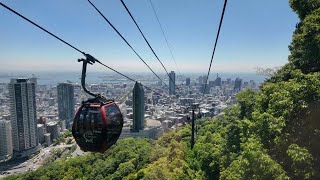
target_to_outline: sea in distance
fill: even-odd
[[[79,85],[81,82],[81,72],[37,72],[33,73],[27,72],[21,72],[17,73],[0,73],[0,83],[9,83],[11,78],[29,78],[34,77],[38,78],[38,85],[42,85],[55,86],[59,83],[64,82],[78,83]],[[114,73],[91,72],[86,75],[86,84],[114,84],[133,83],[124,77]],[[234,80],[238,77],[244,81],[248,81],[253,80],[258,84],[264,81],[267,77],[259,75],[255,73],[224,73],[222,72],[217,74],[224,80],[228,78]],[[126,73],[127,76],[143,83],[144,84],[153,84],[158,82],[159,80],[157,77],[150,73]],[[197,82],[198,77],[206,75],[205,73],[181,74],[176,73],[176,83],[178,84],[185,83],[185,79],[188,77]],[[166,83],[170,80],[167,75],[159,73],[159,77]],[[217,73],[211,72],[210,76],[208,81],[216,79]]]

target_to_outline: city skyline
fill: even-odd
[[[298,20],[290,8],[288,2],[277,2],[277,6],[274,6],[275,0],[264,2],[256,2],[252,0],[245,2],[231,1],[227,9],[219,43],[212,71],[222,72],[254,72],[254,67],[274,67],[283,65],[287,62],[288,48],[292,33]],[[9,6],[13,8],[84,50],[103,62],[123,72],[133,71],[138,72],[148,72],[148,70],[110,28],[106,26],[94,11],[90,10],[87,2],[78,2],[72,1],[64,2],[64,7],[60,6],[60,1],[45,3],[40,1],[28,2],[4,1]],[[179,2],[159,1],[154,1],[154,5],[169,41],[178,65],[181,72],[206,72],[208,67],[218,23],[218,18],[221,12],[222,2],[203,1],[196,3],[186,0],[181,7]],[[74,52],[69,48],[28,24],[1,7],[0,12],[4,16],[0,20],[0,24],[6,24],[7,29],[0,29],[1,38],[6,42],[0,46],[4,53],[0,56],[0,60],[3,64],[1,70],[14,71],[40,69],[44,71],[54,70],[69,71],[76,71],[81,68],[81,64],[75,61],[82,56]],[[103,2],[97,0],[96,4],[134,46],[152,68],[160,72],[162,71],[160,64],[156,61],[127,15],[119,1],[113,1]],[[142,1],[135,3],[128,1],[127,4],[152,45],[168,69],[178,72],[172,60],[148,1]],[[101,67],[92,65],[92,71],[106,71]],[[176,11],[176,7],[180,7],[180,12]],[[278,27],[273,30],[270,25]],[[85,21],[86,27],[82,27]]]

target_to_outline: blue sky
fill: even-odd
[[[218,46],[212,68],[212,72],[254,72],[254,67],[273,67],[280,66],[286,63],[289,52],[288,47],[293,32],[298,19],[289,7],[288,0],[229,0]],[[94,56],[101,61],[122,72],[149,72],[146,67],[112,29],[94,10],[86,0],[57,0],[53,1],[35,0],[0,0],[4,3],[47,29],[82,50]],[[223,4],[223,0],[152,0],[170,44],[181,73],[194,72],[206,72],[209,64]],[[83,56],[2,7],[0,7],[0,71],[14,72],[19,71],[79,71],[82,65],[76,61]],[[151,52],[119,0],[91,0],[128,40],[149,65],[158,72],[164,73],[163,69]],[[124,0],[152,46],[168,70],[177,70],[173,62],[151,7],[149,0]],[[102,71],[107,69],[97,66],[89,67],[93,71]]]

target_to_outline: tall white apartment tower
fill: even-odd
[[[13,151],[12,141],[12,137],[11,122],[7,120],[1,120],[0,118],[0,162],[4,160],[7,160],[11,158]]]
[[[16,156],[21,157],[30,155],[35,152],[34,148],[38,147],[37,121],[36,114],[36,105],[35,90],[35,86],[34,82],[29,82],[29,79],[11,79],[11,81],[9,84],[10,108],[12,132],[13,147],[14,153],[19,154]]]

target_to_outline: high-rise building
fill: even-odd
[[[190,78],[186,78],[186,86],[189,86],[190,84]]]
[[[209,81],[209,87],[214,87],[215,85],[215,81]]]
[[[59,130],[57,122],[51,122],[47,123],[47,133],[50,133],[51,135],[51,140],[53,140],[59,137]]]
[[[171,71],[169,75],[170,76],[169,81],[169,95],[175,95],[175,72],[173,71]]]
[[[256,84],[254,80],[250,80],[250,86],[251,88],[255,88],[256,86]]]
[[[207,76],[203,76],[203,77],[202,81],[203,79],[202,84],[208,83],[207,82]]]
[[[220,78],[217,73],[217,76],[217,77],[215,81],[215,85],[217,86],[221,86],[222,85],[221,76]]]
[[[228,78],[227,80],[227,84],[231,84],[231,78]]]
[[[203,78],[204,77],[200,76],[198,78],[198,83],[201,84],[203,83]]]
[[[13,152],[12,139],[12,135],[11,122],[7,120],[0,120],[0,161],[7,160],[11,158]]]
[[[74,117],[75,110],[74,109],[75,102],[74,97],[74,87],[72,84],[68,83],[59,83],[57,87],[58,101],[58,105],[59,119],[61,120],[65,120],[66,122],[66,127],[67,129],[71,128],[71,124]]]
[[[21,157],[28,156],[32,154],[36,151],[39,146],[38,145],[37,120],[36,115],[36,106],[35,89],[35,85],[33,82],[29,82],[29,79],[11,79],[11,81],[9,84],[10,108],[12,132],[13,146],[13,150],[17,157]]]
[[[249,82],[245,81],[244,83],[243,81],[243,88],[247,88],[249,86]]]
[[[53,98],[49,98],[48,101],[48,105],[50,106],[54,106],[55,104],[55,99]]]
[[[44,136],[45,132],[44,125],[42,124],[37,124],[38,134],[39,142],[42,143],[44,142]]]
[[[201,86],[201,90],[200,88],[201,93],[208,94],[209,94],[210,90],[210,88],[208,84],[204,84],[204,82]]]
[[[145,107],[144,96],[144,90],[141,84],[137,82],[136,82],[133,89],[133,125],[132,130],[134,131],[138,131],[143,129],[144,127],[144,118],[145,110],[144,105]]]
[[[66,125],[65,120],[60,120],[59,124],[60,126],[60,131],[63,132],[66,130]]]
[[[51,145],[51,134],[49,133],[45,133],[44,136],[44,142],[45,142],[47,146]]]
[[[234,88],[235,91],[240,91],[241,90],[242,80],[243,79],[237,78],[236,77]]]
[[[35,89],[37,93],[38,86],[37,81],[37,80],[36,76],[33,74],[32,78],[29,79],[29,82],[34,83]]]

